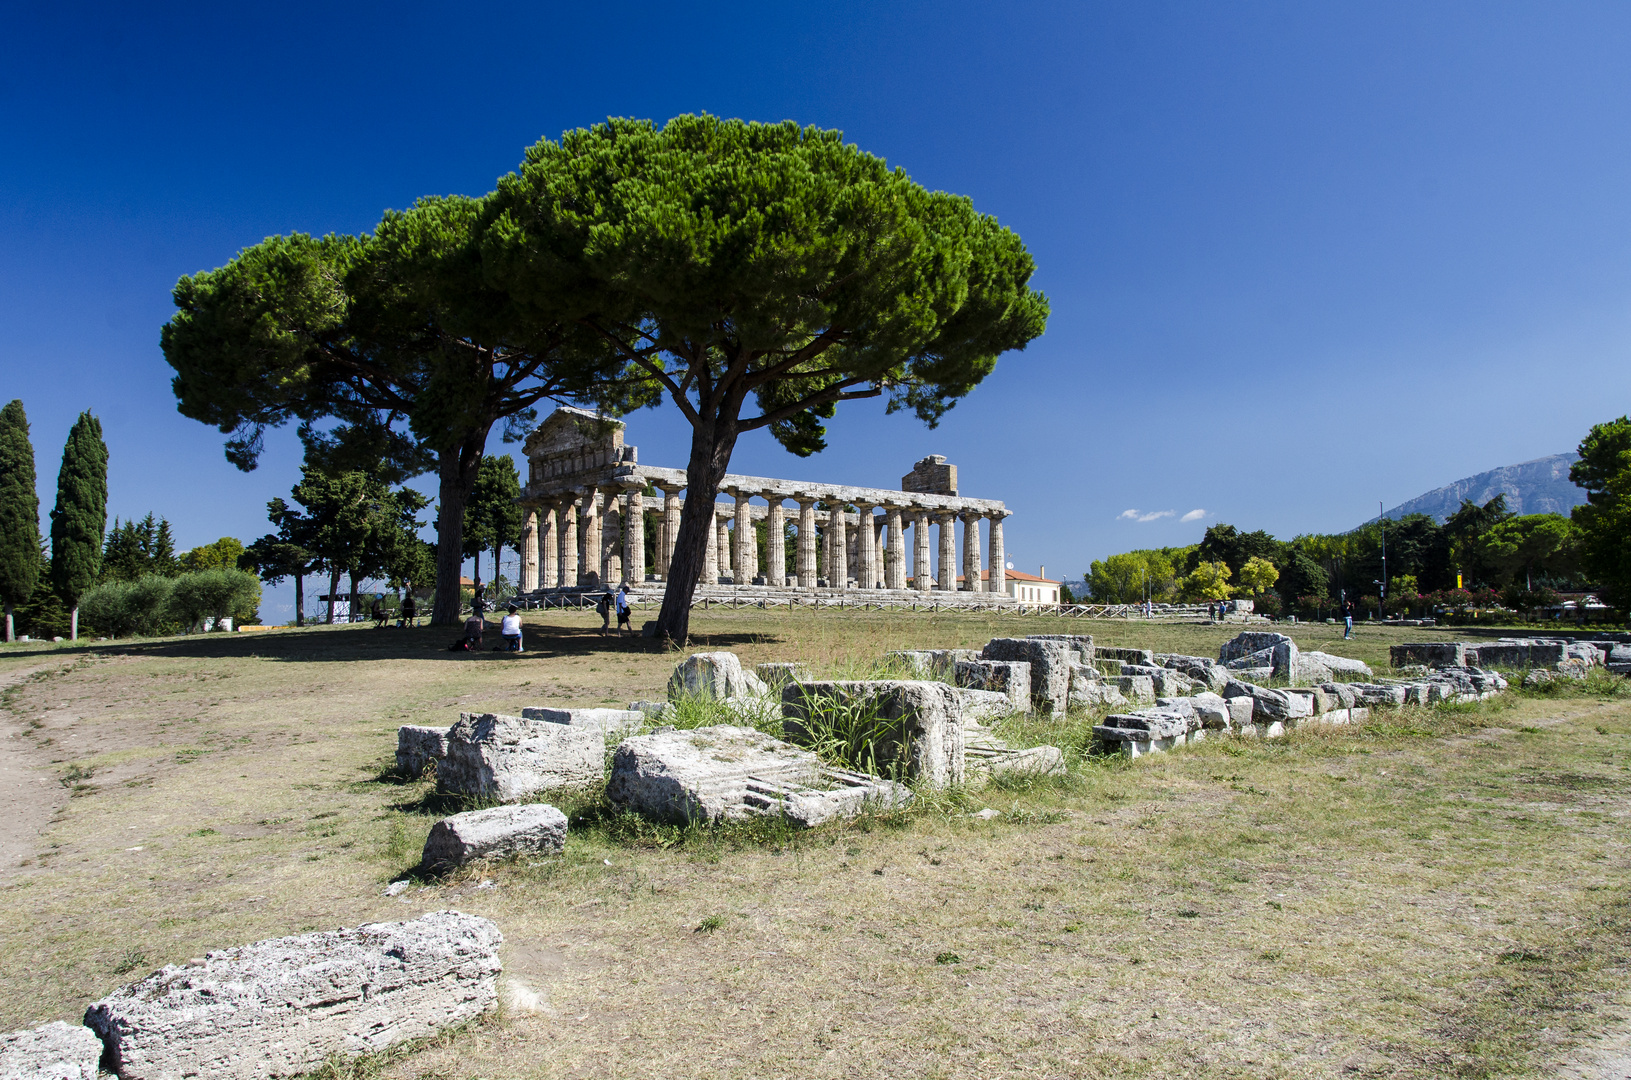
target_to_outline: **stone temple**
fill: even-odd
[[[871,590],[866,599],[925,600],[968,607],[1013,604],[1006,591],[1002,520],[1010,514],[1002,502],[958,495],[956,466],[937,454],[917,462],[896,490],[726,474],[720,490],[734,501],[717,503],[697,596],[785,598],[794,593],[831,597],[854,590]],[[684,503],[686,471],[640,464],[636,447],[624,443],[624,423],[565,406],[548,417],[523,443],[528,466],[520,500],[524,510],[519,592],[537,599],[628,583],[632,589],[665,582]],[[795,544],[794,573],[786,574],[788,542]],[[759,523],[764,522],[764,563],[760,564]],[[648,529],[654,538],[655,559],[648,564]],[[960,555],[956,524],[963,523]],[[988,533],[982,558],[982,522]]]

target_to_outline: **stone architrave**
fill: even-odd
[[[962,515],[964,526],[964,541],[963,564],[965,584],[965,591],[976,593],[982,592],[982,563],[979,525],[984,516],[971,512]]]
[[[591,487],[585,491],[580,512],[579,543],[579,556],[578,561],[579,573],[578,584],[591,587],[601,584],[599,571],[601,559],[601,517],[600,492],[598,488]]]
[[[953,592],[957,590],[955,515],[948,513],[937,515],[938,535],[938,560],[939,586],[942,591]]]
[[[887,522],[887,555],[885,565],[885,583],[887,588],[894,590],[904,589],[906,585],[906,557],[904,537],[902,507],[895,505],[886,506]]]
[[[539,555],[539,588],[550,589],[558,586],[558,556],[556,532],[556,522],[557,518],[554,503],[543,505],[538,520],[537,544]]]
[[[961,702],[955,689],[942,682],[910,680],[875,680],[871,681],[813,681],[787,685],[781,690],[785,735],[796,744],[820,737],[820,717],[837,706],[848,716],[858,712],[869,717],[874,736],[872,746],[879,768],[887,771],[894,763],[907,775],[932,789],[962,783],[965,775],[964,735]]]
[[[931,591],[934,583],[932,575],[931,560],[930,514],[925,510],[919,508],[914,510],[913,521],[913,562],[912,575],[914,587],[919,591]]]
[[[835,503],[830,514],[828,545],[830,552],[831,569],[829,584],[832,589],[846,590],[849,570],[847,552],[847,511],[842,503]]]
[[[421,865],[435,872],[443,872],[481,858],[501,858],[522,854],[559,853],[564,847],[568,825],[566,815],[556,808],[543,803],[493,807],[456,814],[438,821],[433,827],[423,847]]]
[[[788,577],[786,569],[786,537],[784,511],[781,495],[767,491],[763,496],[769,504],[766,519],[766,565],[761,569],[768,585],[784,587]]]
[[[533,592],[539,587],[538,578],[538,511],[531,507],[524,507],[521,539],[518,590],[523,593]]]
[[[819,576],[817,534],[814,500],[799,495],[797,499],[799,510],[797,564],[798,586],[802,589],[816,589]]]
[[[538,792],[589,785],[602,779],[604,767],[605,735],[599,728],[577,727],[499,714],[465,714],[449,729],[447,755],[438,766],[437,791],[502,802],[516,802]]]
[[[31,1029],[0,1035],[0,1077],[4,1080],[97,1080],[103,1043],[92,1030],[82,1025],[72,1026],[59,1020]]]
[[[1072,665],[1076,658],[1074,650],[1063,642],[1046,640],[998,638],[988,642],[981,653],[981,659],[991,661],[1027,662],[1030,666],[1030,690],[1034,709],[1041,714],[1063,718],[1068,707]]]
[[[559,586],[563,588],[576,587],[579,583],[579,564],[578,513],[577,498],[568,498],[562,502],[557,512],[559,524],[560,573]]]
[[[631,487],[626,494],[627,505],[624,522],[624,551],[622,564],[623,574],[622,580],[632,585],[642,584],[646,578],[645,553],[645,512],[643,490]]]
[[[678,533],[682,506],[679,496],[679,487],[663,486],[664,499],[663,506],[663,521],[658,561],[658,571],[666,582],[669,578],[673,553]]]
[[[453,911],[437,911],[413,921],[375,924],[268,940],[206,953],[201,961],[167,967],[90,1005],[83,1022],[101,1039],[104,1059],[119,1076],[137,1080],[204,1076],[212,1080],[258,1080],[307,1074],[331,1058],[375,1053],[473,1020],[496,1009],[502,935],[490,920]]]
[[[992,513],[988,515],[989,523],[989,568],[988,591],[999,595],[1007,593],[1003,524],[1005,513]]]
[[[706,540],[704,556],[698,582],[703,585],[716,585],[720,580],[719,565],[719,547],[718,531],[711,516],[706,528]]]

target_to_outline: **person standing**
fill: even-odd
[[[602,618],[602,625],[599,632],[602,637],[607,635],[611,627],[610,618],[612,597],[609,592],[603,591],[597,598],[595,607],[597,612]]]
[[[1344,639],[1351,639],[1353,631],[1353,605],[1351,601],[1347,601],[1344,605],[1344,627],[1345,625]]]
[[[621,585],[616,597],[617,629],[620,634],[626,627],[632,634],[631,607],[628,596],[628,587],[626,583]]]

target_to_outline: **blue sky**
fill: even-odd
[[[48,508],[66,429],[85,407],[101,417],[111,450],[110,514],[168,516],[184,545],[267,532],[263,504],[296,481],[299,452],[291,431],[274,437],[259,471],[245,476],[224,462],[219,434],[176,413],[158,340],[175,281],[275,232],[363,231],[423,193],[486,192],[534,140],[618,114],[662,119],[690,111],[833,127],[929,186],[966,194],[1025,238],[1054,311],[1046,336],[999,368],[934,431],[863,402],[839,414],[827,453],[800,461],[758,435],[740,445],[733,471],[893,487],[917,457],[942,452],[959,466],[964,492],[1008,502],[1007,547],[1018,568],[1075,577],[1095,558],[1132,547],[1193,542],[1217,520],[1281,534],[1345,529],[1421,492],[1478,471],[1572,448],[1591,424],[1628,412],[1631,314],[1631,7],[1609,4],[936,4],[266,5],[12,6],[0,66],[0,396],[27,404]],[[682,466],[689,433],[671,409],[629,418],[642,461]],[[287,618],[287,590],[269,594],[266,618]]]

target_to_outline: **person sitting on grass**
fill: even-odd
[[[452,651],[476,651],[481,647],[484,630],[484,623],[479,614],[473,614],[464,622],[464,635],[450,647]]]
[[[501,621],[501,634],[504,642],[499,648],[505,651],[522,652],[522,639],[521,620],[516,606],[511,605]]]

